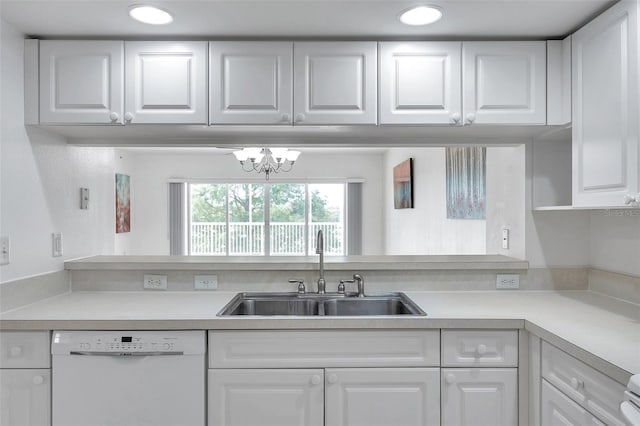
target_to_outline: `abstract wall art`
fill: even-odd
[[[115,184],[116,192],[115,196],[116,200],[115,218],[116,222],[116,233],[121,233],[130,232],[130,176],[116,173],[115,178]]]
[[[394,167],[393,172],[394,209],[398,209],[413,208],[413,179],[412,160],[411,158]]]
[[[446,147],[446,206],[448,219],[474,219],[481,220],[486,219],[486,147],[474,146],[470,147]]]

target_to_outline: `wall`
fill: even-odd
[[[132,198],[132,238],[128,254],[169,254],[169,247],[167,221],[167,181],[172,178],[243,180],[257,177],[257,182],[263,182],[264,178],[243,172],[234,157],[228,152],[217,152],[205,149],[185,150],[152,150],[136,149],[119,151],[122,161],[129,161],[135,171],[132,177],[132,190],[135,194]],[[381,191],[383,153],[374,151],[365,153],[354,150],[341,150],[340,155],[323,153],[320,149],[304,150],[291,172],[273,177],[272,181],[276,182],[281,179],[292,180],[300,180],[318,178],[364,178],[363,190],[363,254],[381,254],[383,249],[383,215],[380,208],[383,195]],[[124,254],[117,250],[115,254]],[[118,250],[124,250],[120,245]]]
[[[522,259],[526,258],[525,241],[525,199],[526,195],[524,170],[526,150],[524,144],[513,147],[487,147],[487,192],[486,251],[490,254],[499,254]],[[502,235],[503,229],[509,229],[509,247],[505,249],[502,245]]]
[[[429,148],[402,148],[390,149],[385,156],[385,179],[384,183],[385,203],[385,236],[386,254],[485,254],[485,220],[450,220],[446,218],[445,167],[445,148],[437,147]],[[414,209],[395,209],[393,205],[393,167],[409,158],[413,158],[413,185]]]
[[[534,211],[532,203],[534,188],[534,182],[540,182],[540,176],[533,174],[533,146],[540,141],[531,141],[526,144],[526,162],[525,233],[526,246],[525,257],[529,262],[531,268],[564,267],[585,267],[589,265],[589,211]],[[544,197],[538,196],[538,199],[547,201],[558,199],[558,195],[548,195]],[[558,143],[570,143],[571,133],[561,136],[570,140],[557,140]],[[547,185],[546,190],[552,187]]]
[[[113,253],[113,207],[114,203],[113,162],[113,148],[87,148],[67,146],[63,138],[37,128],[24,128],[23,66],[23,35],[3,21],[1,27],[1,88],[0,175],[0,234],[11,238],[11,264],[0,266],[0,283],[43,273],[62,270],[64,260],[91,255]],[[52,257],[51,232],[63,232],[63,257]],[[91,204],[89,210],[79,210],[80,187],[88,187],[91,191]]]
[[[640,209],[632,210],[612,210],[591,212],[590,216],[589,239],[589,264],[594,268],[640,277]]]

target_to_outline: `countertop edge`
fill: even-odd
[[[610,362],[592,353],[546,329],[528,320],[525,320],[525,329],[545,341],[583,362],[615,380],[625,386],[633,373]]]

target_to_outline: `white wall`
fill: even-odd
[[[589,263],[594,268],[640,277],[640,209],[622,210],[596,211],[590,214],[590,226],[589,239],[590,245]]]
[[[561,267],[583,267],[589,265],[589,212],[583,211],[533,211],[532,200],[534,191],[533,184],[540,181],[540,176],[536,175],[534,180],[533,165],[534,158],[532,146],[540,141],[534,141],[526,143],[526,153],[527,157],[526,168],[525,226],[526,252],[525,258],[529,261],[531,268]],[[558,195],[546,193],[544,197],[539,194],[536,198],[546,201],[559,200]],[[569,140],[558,140],[557,143],[570,143],[570,133],[565,135]],[[569,175],[561,173],[554,173],[555,177],[565,178]],[[548,184],[543,190],[548,190],[554,186]]]
[[[23,66],[23,35],[2,21],[0,45],[1,67],[0,196],[0,234],[11,238],[11,263],[0,267],[0,283],[29,276],[63,269],[63,260],[98,254],[110,254],[113,250],[114,185],[113,180],[113,148],[84,148],[67,146],[64,139],[37,128],[24,128]],[[63,232],[63,257],[52,257],[51,232]],[[91,191],[91,204],[89,210],[80,210],[80,187],[88,187]]]
[[[484,254],[486,250],[486,220],[452,220],[446,218],[446,193],[445,148],[439,147],[427,148],[393,148],[388,150],[385,156],[384,176],[385,246],[385,254]],[[395,209],[393,205],[393,167],[409,158],[413,158],[413,181],[414,209]]]
[[[248,174],[242,171],[239,164],[232,155],[209,152],[203,149],[194,152],[174,150],[164,153],[158,151],[148,152],[141,150],[119,152],[124,161],[130,161],[135,171],[131,178],[132,194],[132,236],[129,254],[169,254],[169,247],[167,224],[167,181],[172,178],[217,179],[241,179],[256,178],[256,182],[263,182],[264,178],[255,174]],[[383,246],[383,214],[381,209],[383,194],[381,190],[383,153],[357,153],[348,150],[339,154],[325,154],[318,150],[307,152],[303,151],[291,172],[273,177],[272,181],[276,182],[280,179],[297,180],[320,178],[361,178],[365,180],[363,187],[363,254],[382,254]]]
[[[488,254],[499,254],[523,259],[526,255],[525,230],[525,206],[526,188],[524,171],[525,167],[526,150],[524,145],[513,147],[487,147],[487,201],[486,245]],[[502,248],[502,232],[505,228],[509,230],[509,249]]]

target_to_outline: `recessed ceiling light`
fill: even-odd
[[[158,25],[162,25],[167,24],[173,21],[173,18],[171,14],[161,9],[152,6],[140,5],[135,5],[130,7],[129,14],[132,18],[136,20],[147,24]]]
[[[419,6],[410,9],[400,14],[399,19],[403,24],[414,26],[421,26],[433,23],[439,20],[443,14],[439,8],[432,6]]]

